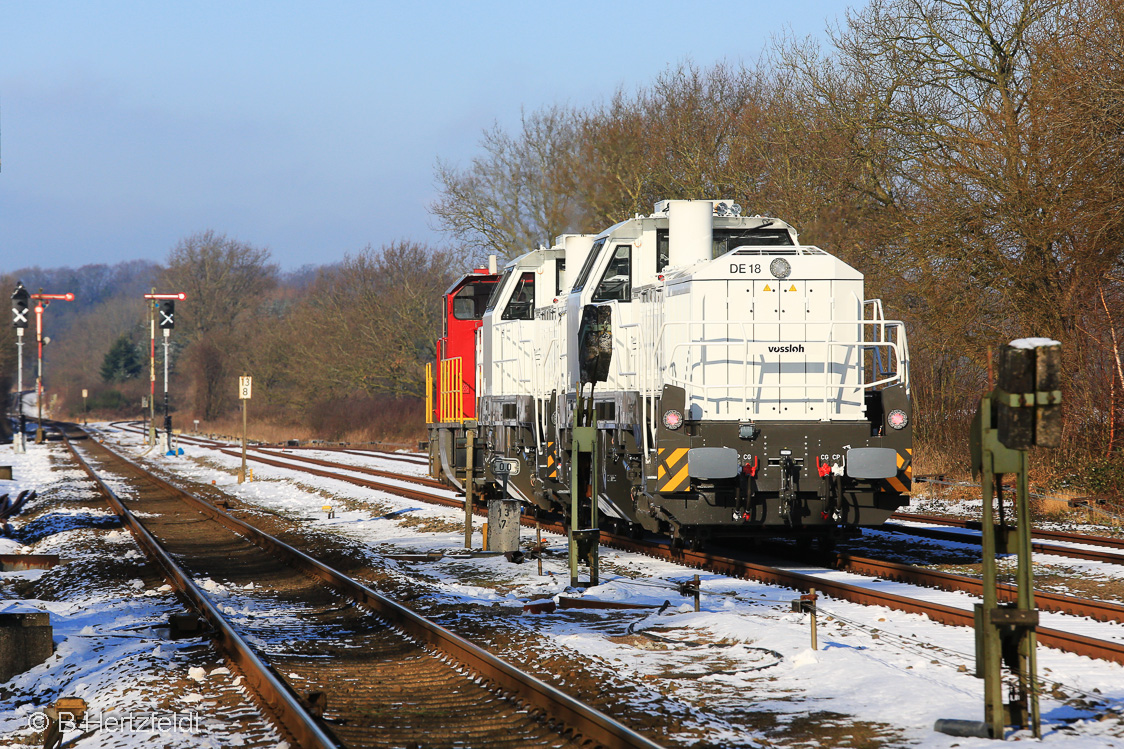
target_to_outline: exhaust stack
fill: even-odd
[[[562,246],[565,251],[565,268],[562,289],[563,294],[568,292],[582,267],[594,242],[594,236],[581,234],[563,234],[556,238],[555,246]]]
[[[713,202],[706,200],[665,200],[669,221],[669,266],[683,268],[711,259],[713,243]]]

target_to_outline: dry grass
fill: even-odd
[[[424,410],[420,400],[407,399],[354,397],[329,400],[314,404],[294,417],[292,412],[269,406],[256,408],[250,403],[247,431],[248,439],[267,442],[323,440],[333,442],[362,443],[377,443],[391,447],[415,448],[418,441],[425,438]],[[200,433],[240,438],[242,430],[241,415],[236,412],[219,419],[199,422]],[[183,416],[176,423],[186,428],[193,427],[191,417]]]
[[[915,476],[926,476],[931,477],[944,476],[949,480],[968,480],[971,473],[967,445],[966,435],[962,447],[945,443],[919,439],[915,440],[913,452],[913,472]]]

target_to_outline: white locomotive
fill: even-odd
[[[657,202],[654,213],[625,220],[596,235],[562,235],[552,247],[533,250],[507,264],[500,279],[480,269],[450,289],[448,309],[477,282],[492,290],[482,315],[457,333],[448,320],[441,350],[450,350],[457,335],[476,335],[473,362],[436,382],[438,404],[469,390],[478,397],[456,417],[430,407],[432,470],[453,480],[466,426],[475,429],[477,453],[483,453],[481,488],[498,489],[492,458],[502,458],[510,473],[507,492],[526,503],[569,515],[571,430],[578,424],[597,427],[597,475],[584,476],[576,490],[619,530],[664,532],[680,542],[700,543],[708,536],[788,533],[828,537],[844,529],[881,524],[907,497],[911,475],[911,409],[904,324],[884,319],[881,302],[864,298],[862,274],[819,248],[799,244],[796,230],[778,218],[744,217],[732,200]]]

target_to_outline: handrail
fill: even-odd
[[[439,365],[438,398],[438,421],[443,422],[459,421],[463,423],[466,419],[464,413],[464,396],[463,361],[460,356],[440,360]],[[449,384],[454,382],[455,388]]]

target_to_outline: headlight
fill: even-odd
[[[663,422],[666,428],[670,430],[675,430],[681,427],[683,423],[683,415],[678,411],[673,409],[666,412],[663,417]]]
[[[903,411],[899,409],[895,409],[888,414],[887,418],[887,422],[890,427],[897,430],[901,430],[907,426],[909,420],[907,414]]]
[[[791,267],[787,260],[783,258],[775,258],[770,264],[769,269],[772,275],[778,279],[783,279],[788,277],[791,272]]]

